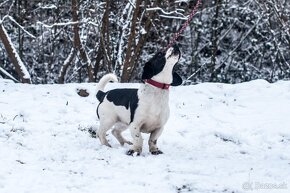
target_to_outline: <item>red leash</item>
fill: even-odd
[[[165,50],[166,50],[172,46],[176,41],[178,37],[182,34],[185,29],[189,24],[193,17],[196,13],[198,9],[198,7],[202,4],[202,0],[198,0],[195,6],[192,11],[187,20],[183,25],[181,29],[176,33],[174,34],[173,38],[166,48]]]

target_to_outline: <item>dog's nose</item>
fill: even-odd
[[[178,46],[175,44],[171,47],[173,47],[173,54],[176,55],[180,55],[180,51]]]

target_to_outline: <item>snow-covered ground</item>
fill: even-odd
[[[88,193],[115,193],[119,192],[132,193],[172,193],[176,192],[217,193],[267,192],[271,193],[280,192],[290,192],[290,82],[282,81],[273,84],[260,80],[234,85],[206,83],[192,86],[182,86],[170,89],[171,95],[171,116],[159,141],[159,147],[165,154],[156,156],[149,154],[147,143],[144,143],[144,150],[141,156],[133,157],[124,155],[129,146],[121,147],[110,132],[108,137],[113,148],[101,146],[99,140],[92,137],[88,131],[93,128],[97,128],[98,123],[96,115],[97,100],[95,96],[95,84],[35,85],[15,84],[0,78],[0,193],[65,193],[69,192]],[[79,88],[85,88],[91,93],[89,97],[80,97],[75,90]],[[118,87],[138,87],[138,84],[109,84],[106,89]],[[125,137],[130,138],[129,131],[125,131]],[[149,136],[144,134],[146,141]]]

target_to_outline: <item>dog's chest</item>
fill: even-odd
[[[141,128],[141,131],[147,133],[147,132],[151,132],[156,129],[161,127],[167,122],[169,115],[170,110],[169,109],[169,92],[168,90],[164,90],[157,88],[152,88],[151,86],[145,85],[144,86],[144,87],[140,89],[140,109],[141,117],[143,117],[143,124]]]

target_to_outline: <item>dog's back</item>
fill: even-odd
[[[105,98],[106,98],[106,102],[110,102],[114,104],[114,106],[119,107],[117,106],[125,107],[129,112],[130,110],[130,119],[122,120],[128,124],[133,121],[135,113],[136,107],[137,109],[139,99],[138,96],[138,89],[122,88],[124,89],[114,89],[107,92],[104,92],[100,90],[97,93],[97,98],[100,102],[100,103],[97,110],[98,117],[100,120],[99,113],[99,108],[102,103],[103,103]],[[118,116],[118,120],[122,121],[121,118],[122,115],[116,115]],[[114,113],[113,110],[112,113]]]

